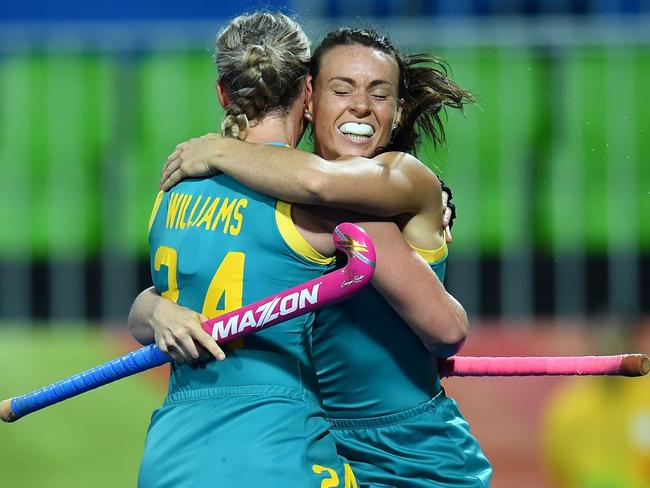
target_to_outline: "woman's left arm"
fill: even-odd
[[[345,160],[330,161],[308,152],[262,144],[254,144],[212,134],[180,144],[168,159],[161,178],[161,188],[166,191],[183,178],[204,176],[224,172],[250,188],[278,199],[297,203],[343,209],[383,217],[390,217],[401,214],[417,214],[426,209],[440,206],[439,181],[429,169],[411,155],[397,152],[384,153],[372,159],[358,157],[340,158]]]

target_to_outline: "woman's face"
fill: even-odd
[[[398,121],[400,110],[398,100],[399,67],[392,56],[368,47],[359,45],[344,45],[330,49],[322,56],[318,76],[313,82],[313,96],[309,105],[313,118],[316,153],[326,159],[335,159],[341,156],[359,156],[368,157],[374,154],[378,147],[384,147],[388,144],[394,123]]]

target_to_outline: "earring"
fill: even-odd
[[[312,115],[308,109],[306,107],[304,110],[304,115],[305,119],[311,121],[312,117]]]

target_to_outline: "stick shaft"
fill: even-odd
[[[371,282],[376,260],[374,246],[367,234],[358,226],[345,222],[335,228],[333,236],[335,247],[348,255],[348,262],[343,268],[266,298],[203,323],[202,327],[220,344],[224,344],[279,323],[315,310],[351,296]],[[14,421],[28,414],[98,387],[169,362],[171,358],[154,345],[144,347],[86,371],[18,397],[0,402],[0,419],[6,422]]]
[[[139,349],[88,370],[21,396],[11,399],[9,412],[10,418],[5,419],[3,414],[2,420],[13,421],[28,414],[80,394],[112,382],[161,365],[171,361],[170,357],[161,351],[156,345],[152,344]]]
[[[203,328],[219,343],[228,342],[294,317],[324,307],[354,294],[370,283],[374,272],[376,258],[373,244],[365,232],[358,226],[344,222],[336,227],[333,234],[334,243],[337,249],[346,253],[349,261],[343,268],[289,289],[276,295],[258,301],[229,313],[221,315],[202,324]]]
[[[438,365],[441,376],[536,376],[559,375],[605,375],[628,376],[642,376],[650,372],[650,361],[646,355],[640,354],[622,354],[624,355],[602,356],[546,357],[478,357],[456,356],[439,360]]]

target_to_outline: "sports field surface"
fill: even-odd
[[[32,414],[12,424],[0,424],[0,469],[2,486],[16,488],[46,486],[50,488],[99,487],[127,487],[136,485],[138,465],[150,415],[160,403],[164,394],[159,381],[150,372],[116,382]],[[28,392],[95,366],[123,353],[125,345],[117,342],[114,335],[83,327],[47,328],[33,328],[20,325],[0,329],[0,397],[3,399]]]

